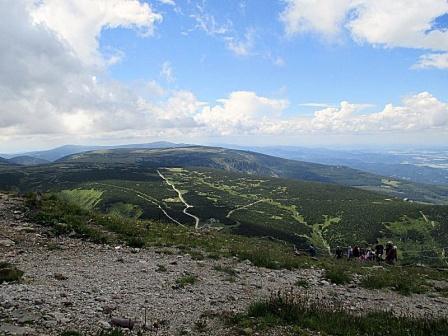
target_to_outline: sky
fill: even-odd
[[[109,144],[140,143],[163,140],[203,144],[278,145],[316,146],[445,145],[448,141],[448,0],[81,0],[0,0],[0,152],[12,152],[51,147],[66,144]]]

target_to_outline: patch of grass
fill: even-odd
[[[166,266],[159,264],[157,266],[156,272],[161,273],[167,272],[168,270]]]
[[[93,209],[101,200],[102,194],[103,196],[103,192],[95,189],[88,189],[90,190],[82,189],[75,189],[73,190],[63,190],[57,194],[60,199],[68,203],[72,203],[84,209],[89,210]]]
[[[220,272],[224,273],[230,276],[234,277],[239,273],[236,270],[228,266],[216,265],[215,267],[214,265],[214,270]]]
[[[7,282],[11,282],[20,281],[21,279],[24,274],[24,272],[18,269],[13,265],[9,263],[5,262],[0,262],[0,283]]]
[[[403,295],[409,295],[413,293],[421,294],[427,292],[429,289],[424,277],[409,272],[400,268],[388,268],[384,269],[377,269],[372,271],[361,279],[360,285],[365,288],[370,289],[378,289],[389,288]]]
[[[205,258],[203,254],[200,251],[193,250],[189,251],[189,253],[190,257],[194,260],[204,260]]]
[[[304,279],[298,279],[295,284],[298,287],[305,288],[303,289],[308,289],[310,286],[309,282]]]
[[[130,237],[127,239],[127,243],[129,247],[138,248],[143,248],[145,245],[145,241],[143,238],[139,237]]]
[[[197,276],[193,274],[188,274],[190,275],[185,275],[177,279],[176,282],[177,285],[182,288],[186,287],[188,285],[193,285],[198,282],[198,278]]]
[[[371,312],[361,315],[354,315],[337,303],[327,303],[307,295],[288,292],[280,292],[265,300],[257,301],[250,305],[246,313],[235,316],[228,321],[243,328],[263,329],[274,328],[281,325],[292,326],[296,329],[308,329],[322,334],[352,336],[424,336],[428,335],[439,336],[448,335],[448,318],[435,318],[428,316],[417,318],[402,316],[397,316],[390,312]]]
[[[349,273],[349,272],[344,266],[337,263],[335,263],[335,264],[329,267],[325,270],[324,277],[330,282],[334,284],[341,285],[349,283],[352,279],[352,277]]]

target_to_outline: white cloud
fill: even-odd
[[[315,31],[328,37],[336,35],[340,30],[348,11],[352,5],[353,1],[351,0],[286,0],[287,6],[280,16],[280,20],[284,23],[286,33],[289,35],[293,35],[298,33],[310,31]]]
[[[174,0],[157,0],[161,3],[166,5],[175,6],[176,4]]]
[[[448,69],[448,53],[434,53],[430,54],[426,54],[421,56],[418,62],[414,67],[415,68],[431,68],[444,69]]]
[[[211,14],[207,13],[203,7],[199,5],[196,6],[197,11],[189,16],[196,21],[196,29],[202,30],[209,35],[213,36],[226,35],[232,30],[233,25],[231,21],[227,21],[224,23],[218,23],[215,17]]]
[[[227,48],[230,50],[236,55],[241,56],[247,56],[251,54],[255,44],[255,30],[253,29],[248,29],[245,34],[243,39],[239,39],[239,40],[234,37],[225,37]]]
[[[170,62],[169,61],[165,61],[162,65],[161,69],[160,74],[167,82],[173,82],[175,81],[175,77],[173,69]]]
[[[254,92],[244,91],[237,91],[231,93],[228,98],[219,100],[217,105],[213,106],[205,106],[200,113],[195,116],[195,121],[205,128],[207,132],[215,133],[221,135],[244,133],[256,133],[260,132],[264,120],[274,119],[288,106],[288,102],[284,100],[271,99],[264,97],[257,96]]]
[[[154,25],[162,20],[162,16],[152,10],[148,3],[144,3],[137,0],[59,0],[45,0],[43,1],[35,1],[31,9],[32,16],[35,23],[42,23],[58,34],[63,41],[68,44],[83,61],[89,64],[96,64],[102,62],[103,58],[98,52],[98,39],[102,30],[107,29],[120,27],[134,29],[143,35],[151,35],[154,29]]]
[[[145,84],[145,90],[147,94],[152,97],[160,97],[165,95],[166,91],[160,84],[153,80],[150,81]]]
[[[306,134],[323,134],[327,135],[336,134],[381,134],[385,132],[400,132],[439,130],[448,131],[448,103],[442,102],[427,92],[424,92],[405,98],[402,106],[386,105],[382,111],[362,114],[361,112],[372,105],[364,104],[355,104],[344,101],[337,107],[327,107],[314,113],[312,117],[286,117],[283,112],[288,106],[288,102],[284,100],[277,100],[258,96],[253,92],[241,91],[230,94],[229,98],[218,101],[217,105],[203,107],[201,112],[193,118],[209,132],[218,135],[235,135],[248,134],[271,135],[287,135],[292,136]]]
[[[270,134],[285,135],[308,134],[368,133],[448,130],[448,104],[425,92],[406,98],[400,106],[388,105],[381,111],[374,113],[362,113],[365,106],[344,102],[338,107],[323,108],[311,117],[290,117],[292,111],[285,112],[289,105],[288,101],[261,96],[251,91],[236,91],[212,104],[200,101],[192,92],[168,90],[153,80],[141,84],[139,94],[120,83],[109,79],[102,68],[86,64],[85,59],[56,31],[34,21],[26,10],[29,0],[16,0],[12,2],[0,2],[0,143],[5,148],[20,139],[30,143],[44,138],[66,142],[70,139],[117,139],[198,135],[196,136],[255,134]],[[175,78],[168,61],[162,69],[166,78]],[[103,57],[95,48],[93,54]]]
[[[286,34],[291,35],[309,31],[318,33],[326,37],[335,38],[345,28],[357,42],[388,47],[399,47],[439,51],[448,51],[448,29],[442,29],[433,27],[435,19],[448,13],[448,1],[444,0],[300,0],[287,0],[287,5],[280,18],[284,25]],[[442,68],[445,63],[442,56],[431,54],[423,57],[422,67],[428,64],[434,67]]]

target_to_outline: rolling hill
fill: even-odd
[[[120,148],[159,148],[182,147],[189,146],[185,144],[178,144],[164,141],[160,141],[156,142],[141,144],[113,145],[109,146],[92,146],[70,145],[66,145],[55,148],[49,150],[37,151],[28,152],[14,155],[14,154],[2,155],[7,159],[13,159],[19,157],[30,157],[51,162],[55,161],[62,158],[73,154],[99,150],[113,149]]]
[[[13,157],[7,161],[13,164],[28,166],[37,165],[47,164],[51,162],[50,161],[33,157],[24,155],[25,156],[21,156]]]
[[[396,151],[374,152],[366,150],[339,150],[319,148],[311,148],[291,146],[250,147],[227,145],[223,147],[244,150],[248,150],[289,159],[316,163],[328,165],[341,165],[379,175],[420,183],[432,184],[437,185],[441,184],[448,185],[448,170],[446,166],[448,152],[446,148],[424,149],[419,149],[404,151]]]
[[[448,202],[448,186],[438,186],[415,183],[396,179],[392,179],[342,166],[331,166],[300,161],[285,159],[253,152],[228,149],[216,147],[191,146],[187,147],[153,149],[126,149],[102,150],[76,154],[60,159],[58,163],[89,165],[126,165],[130,164],[145,167],[198,167],[218,169],[255,175],[337,184],[385,193],[392,196],[423,202],[443,204]]]
[[[133,164],[119,165],[87,165],[59,163],[45,166],[13,167],[0,167],[0,188],[25,192],[30,191],[41,191],[53,193],[56,197],[89,210],[96,210],[116,217],[158,220],[175,225],[222,230],[246,236],[259,236],[292,244],[305,250],[311,241],[323,255],[338,245],[361,244],[373,244],[378,240],[383,241],[392,240],[397,242],[402,253],[400,257],[409,262],[439,262],[444,260],[444,247],[448,245],[448,206],[428,205],[408,202],[360,189],[332,184],[250,175],[209,168],[170,168],[139,166]]]

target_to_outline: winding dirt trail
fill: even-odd
[[[227,215],[226,214],[226,218],[230,218],[230,217],[234,212],[239,210],[246,209],[254,205],[265,201],[264,198],[263,200],[259,200],[251,203],[234,209],[229,211]]]
[[[195,229],[199,229],[199,226],[200,218],[188,212],[188,209],[195,207],[191,205],[186,202],[180,190],[177,189],[174,184],[169,181],[158,169],[157,171],[158,175],[170,186],[172,187],[174,191],[178,194],[178,196],[181,201],[185,206],[183,213],[188,216],[194,219],[195,223]]]

